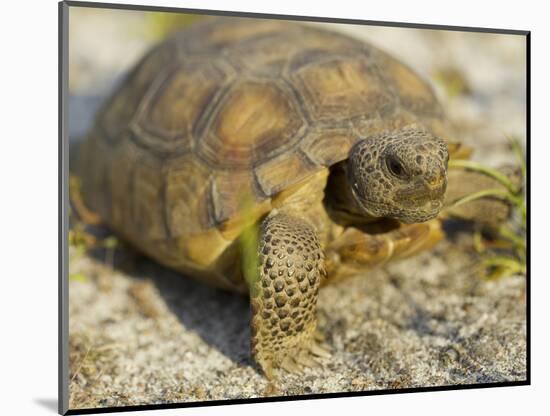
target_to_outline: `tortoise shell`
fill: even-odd
[[[94,127],[81,152],[81,172],[83,193],[87,203],[116,231],[162,263],[186,271],[204,271],[218,269],[220,260],[229,268],[232,243],[247,225],[257,221],[271,210],[273,200],[284,191],[347,158],[350,149],[357,140],[382,131],[420,122],[440,135],[443,127],[442,111],[430,86],[405,65],[371,45],[344,35],[293,22],[222,17],[206,19],[156,46],[138,63],[99,113]],[[210,280],[219,285],[219,276]]]

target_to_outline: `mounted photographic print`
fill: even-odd
[[[60,293],[60,413],[78,413],[191,406],[529,384],[528,176],[529,32],[250,14],[77,2],[60,2],[60,122],[62,235]]]

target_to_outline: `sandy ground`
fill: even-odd
[[[249,308],[247,298],[210,288],[157,265],[123,246],[114,250],[82,253],[71,247],[70,274],[70,408],[81,408],[255,397],[270,395],[289,395],[524,380],[526,368],[525,277],[517,276],[491,281],[479,277],[477,255],[473,252],[471,231],[454,223],[448,239],[430,251],[323,289],[319,301],[319,321],[334,356],[319,368],[307,369],[302,376],[281,373],[277,381],[269,384],[249,357]],[[371,41],[396,55],[433,82],[450,118],[455,122],[462,141],[475,145],[477,159],[494,166],[515,161],[504,139],[509,134],[525,140],[525,43],[521,37],[337,25],[332,27]],[[83,136],[92,121],[93,113],[119,78],[154,40],[144,28],[147,22],[140,13],[72,10],[71,24],[69,125],[71,140]]]
[[[469,247],[468,235],[460,234],[455,242],[444,242],[433,251],[323,289],[319,301],[320,327],[332,349],[333,358],[325,361],[323,368],[307,369],[302,376],[280,373],[280,379],[271,385],[260,373],[249,356],[249,306],[246,298],[210,288],[165,269],[143,258],[134,259],[132,270],[113,270],[102,262],[85,255],[72,263],[72,269],[85,271],[88,280],[70,282],[71,407],[116,406],[121,405],[255,397],[269,395],[290,395],[395,388],[525,380],[525,284],[522,275],[488,282],[475,275],[475,258],[465,249],[456,249],[456,245]]]

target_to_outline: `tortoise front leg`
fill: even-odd
[[[281,368],[293,372],[299,372],[302,366],[311,366],[317,363],[315,356],[327,356],[328,352],[318,345],[315,340],[316,326],[316,306],[321,279],[325,277],[324,256],[315,232],[305,220],[286,214],[279,213],[268,217],[262,225],[259,247],[259,273],[255,280],[250,282],[251,303],[253,316],[251,323],[252,335],[251,346],[253,356],[268,378],[272,378],[272,368]]]

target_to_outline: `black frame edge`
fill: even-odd
[[[68,342],[68,244],[67,240],[68,230],[68,140],[66,99],[68,90],[68,3],[63,1],[58,3],[58,132],[58,182],[58,220],[59,224],[58,249],[58,374],[58,413],[63,415],[69,411],[69,365]]]
[[[386,21],[366,20],[346,18],[336,18],[317,16],[309,16],[262,13],[205,9],[197,9],[161,6],[153,6],[130,4],[124,4],[66,0],[65,3],[69,6],[95,8],[127,10],[174,13],[203,14],[222,16],[228,16],[290,20],[316,22],[365,25],[378,26],[386,26],[435,30],[462,31],[501,34],[526,35],[530,32],[526,30],[519,30],[495,28],[472,27],[421,23],[390,22]]]
[[[525,195],[527,208],[526,239],[527,243],[526,250],[526,261],[527,265],[526,282],[526,369],[527,383],[531,385],[531,291],[531,221],[531,162],[531,70],[531,32],[527,32],[526,37],[526,132],[526,150],[525,152],[527,173],[526,174],[526,190]]]
[[[127,406],[83,409],[71,409],[66,414],[71,415],[122,412],[171,409],[199,407],[219,406],[227,405],[293,401],[300,400],[309,400],[328,399],[352,397],[363,397],[375,395],[384,395],[414,393],[466,390],[488,388],[525,386],[531,384],[526,380],[521,381],[505,382],[479,384],[454,385],[385,390],[376,390],[357,392],[350,392],[328,393],[294,396],[260,397],[241,399],[218,400],[203,402],[190,402],[159,404]]]

